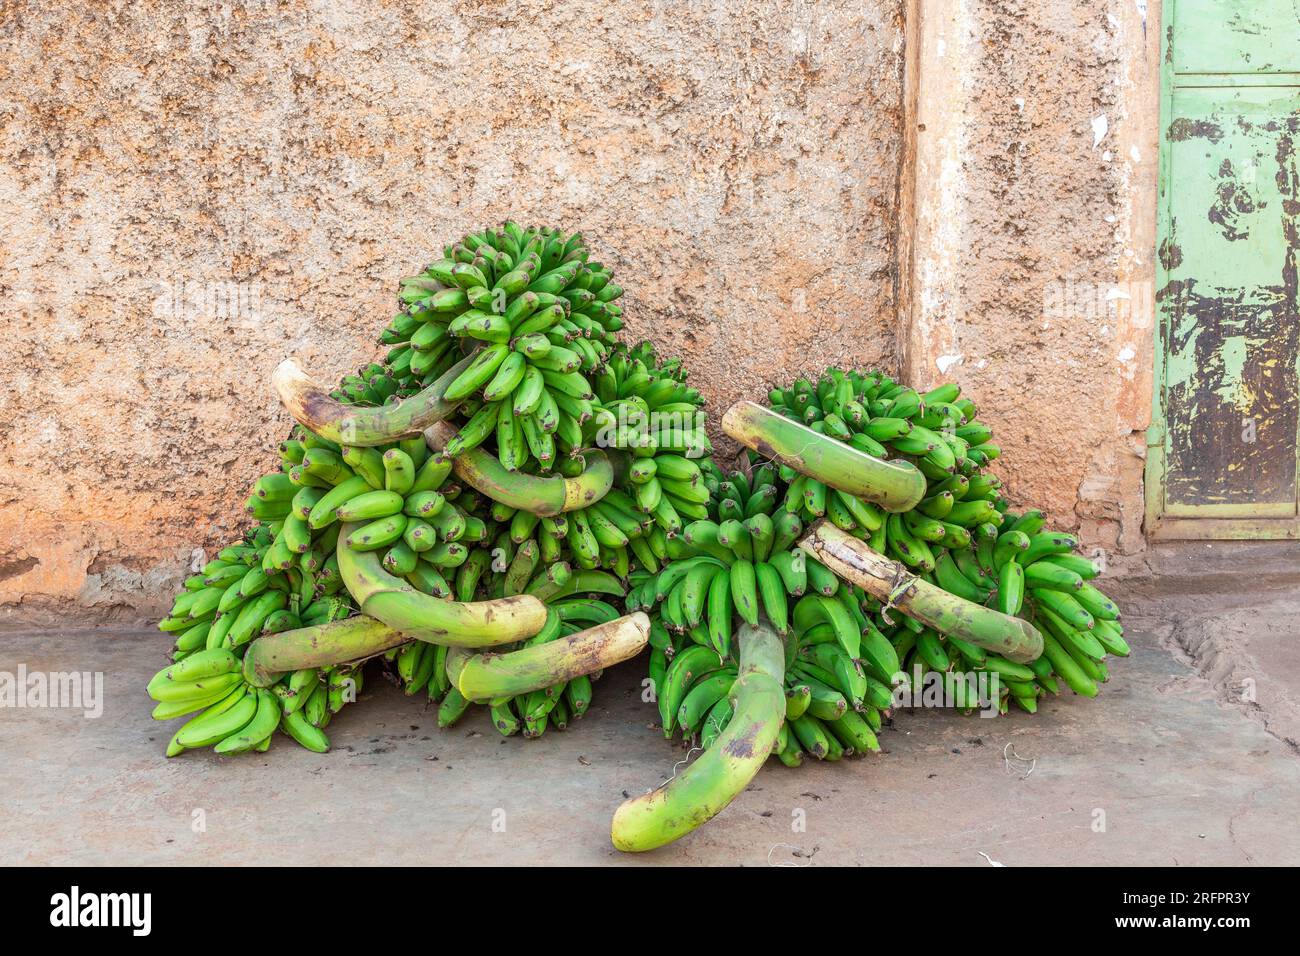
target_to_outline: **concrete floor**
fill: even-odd
[[[903,712],[882,735],[885,756],[790,770],[769,764],[746,793],[714,821],[673,847],[635,858],[617,854],[607,840],[611,813],[624,796],[659,784],[684,753],[654,732],[652,709],[637,696],[640,662],[614,670],[599,683],[593,712],[564,734],[548,732],[540,742],[498,738],[483,715],[443,733],[423,706],[378,679],[329,728],[335,750],[319,757],[280,739],[266,755],[222,759],[207,751],[164,760],[165,726],[152,723],[143,684],[163,662],[164,635],[103,632],[0,634],[0,671],[103,671],[107,706],[98,720],[65,710],[0,710],[0,864],[400,863],[405,864],[787,864],[938,865],[1295,864],[1300,862],[1300,832],[1292,821],[1300,790],[1300,590],[1300,546],[1196,544],[1152,550],[1113,590],[1123,599],[1134,655],[1116,665],[1099,699],[1057,698],[1037,715],[988,720],[935,711]]]

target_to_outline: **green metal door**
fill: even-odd
[[[1297,256],[1300,190],[1294,144],[1300,136],[1300,0],[1165,0],[1156,295],[1159,335],[1154,416],[1149,441],[1147,488],[1149,526],[1156,537],[1297,536],[1297,429],[1300,424],[1300,314],[1297,310]]]

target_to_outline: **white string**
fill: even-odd
[[[660,784],[658,789],[664,787],[674,779],[677,775],[678,770],[683,764],[688,762],[693,754],[697,752],[702,752],[703,748],[695,746],[689,749],[685,757],[678,761],[673,766],[671,775]],[[653,792],[653,790],[647,790],[646,793]]]
[[[881,610],[881,615],[886,624],[892,626],[894,622],[888,612],[896,606],[895,602],[902,598],[913,585],[915,578],[903,565],[898,564],[891,585],[891,589],[886,601]]]
[[[1028,759],[1021,756],[1014,750],[1013,743],[1008,742],[1004,748],[1003,754],[1004,758],[1004,769],[1009,773],[1018,773],[1018,770],[1012,768],[1011,763],[1012,758],[1030,766],[1019,779],[1026,779],[1032,773],[1036,766],[1036,758]],[[1007,750],[1011,750],[1011,759],[1007,754]]]
[[[772,854],[777,848],[784,847],[793,851],[800,855],[807,854],[806,848],[782,842],[774,844],[769,850],[767,857],[768,866],[779,867],[808,867],[812,865],[811,855],[807,855],[807,862],[803,863],[799,863],[791,860],[776,862],[772,862]]]

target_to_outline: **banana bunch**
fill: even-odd
[[[859,373],[831,369],[814,384],[805,379],[769,394],[774,409],[824,434],[880,458],[900,454],[914,462],[926,478],[926,496],[910,511],[889,514],[783,467],[780,475],[787,484],[785,507],[809,520],[822,517],[869,544],[872,549],[906,565],[921,578],[961,598],[1030,620],[1044,634],[1045,654],[1030,665],[1017,664],[907,618],[891,622],[876,613],[872,625],[892,638],[908,673],[992,670],[1001,674],[1003,710],[1010,699],[1032,713],[1041,694],[1058,692],[1059,680],[1078,693],[1095,697],[1098,683],[1106,680],[1105,654],[1127,655],[1117,606],[1089,581],[1099,574],[1094,562],[1073,553],[1078,543],[1072,535],[1047,531],[1041,511],[1010,512],[999,479],[984,470],[1001,453],[988,426],[976,421],[976,407],[950,382],[921,395],[877,371]]]
[[[160,721],[202,711],[183,725],[172,737],[167,749],[169,758],[189,749],[215,745],[218,753],[227,754],[266,749],[282,719],[281,704],[269,690],[250,689],[243,678],[241,657],[228,648],[216,647],[191,652],[182,660],[159,672],[149,683],[148,692],[158,703],[153,716]]]
[[[598,440],[601,445],[625,450],[633,456],[629,476],[638,506],[674,533],[684,519],[693,520],[706,516],[707,497],[701,484],[699,460],[713,450],[704,428],[701,393],[686,384],[686,375],[679,359],[661,361],[648,341],[630,347],[616,346],[606,366],[595,379],[599,416]]]
[[[292,440],[281,445],[284,471],[259,478],[245,507],[256,517],[281,523],[265,562],[269,569],[289,569],[296,562],[337,572],[337,546],[363,552],[383,550],[382,567],[424,593],[446,598],[451,592],[448,576],[464,576],[475,580],[486,571],[490,556],[479,552],[488,539],[488,500],[473,490],[447,481],[453,464],[446,456],[431,454],[422,436],[376,447],[340,446],[305,432],[303,440]],[[340,542],[339,529],[344,522],[359,525]]]
[[[521,732],[525,738],[537,739],[550,727],[563,731],[571,721],[581,718],[590,707],[594,683],[600,673],[576,677],[530,693],[494,699],[486,702],[493,725],[505,738]],[[424,690],[430,703],[437,707],[437,723],[443,728],[453,726],[468,712],[473,703],[462,694],[453,681],[453,671],[456,652],[446,647],[416,641],[393,650],[386,655],[395,668],[398,681],[408,696]],[[575,633],[592,625],[611,621],[619,616],[618,610],[603,600],[589,596],[570,596],[550,604],[546,625],[538,634],[521,643],[498,648],[503,652],[538,646]],[[600,586],[600,579],[590,578],[587,583]]]
[[[861,590],[841,583],[829,570],[794,546],[804,528],[798,515],[781,507],[783,487],[776,469],[767,464],[754,468],[752,478],[739,470],[724,477],[711,463],[702,480],[716,504],[716,517],[693,520],[669,547],[674,561],[657,573],[634,574],[628,598],[628,609],[653,611],[649,671],[666,737],[678,729],[686,739],[698,738],[705,750],[718,739],[730,720],[731,692],[740,666],[731,637],[738,622],[757,627],[761,620],[785,641],[787,721],[779,733],[777,757],[796,766],[806,751],[823,760],[879,748],[874,735],[891,703],[890,681],[898,663],[890,642],[867,619],[867,598]]]
[[[303,561],[286,568],[264,569],[265,558],[282,532],[282,522],[259,521],[240,541],[225,548],[196,575],[189,578],[159,628],[177,635],[171,665],[154,676],[146,689],[157,702],[153,717],[164,721],[201,711],[178,731],[168,746],[168,757],[212,743],[221,755],[266,750],[277,727],[311,750],[324,751],[329,745],[322,731],[331,716],[356,697],[362,682],[361,668],[348,664],[287,674],[267,689],[248,686],[241,671],[243,654],[256,637],[348,618],[355,610],[332,559]],[[275,704],[275,721],[262,705],[268,701]]]
[[[712,469],[699,392],[686,386],[679,361],[660,362],[648,342],[629,348],[616,343],[607,364],[595,379],[597,394],[581,414],[584,440],[622,458],[611,489],[587,506],[552,515],[539,514],[536,507],[514,507],[499,501],[490,502],[490,517],[499,528],[490,547],[500,557],[507,574],[495,586],[510,595],[511,581],[529,580],[539,566],[547,569],[553,586],[562,586],[569,571],[606,571],[625,582],[634,567],[654,573],[671,558],[669,540],[681,532],[686,521],[708,516],[709,489],[704,479]],[[568,479],[586,473],[582,456],[563,458],[557,472]],[[521,472],[541,473],[540,463],[528,462]],[[621,585],[617,591],[596,587],[602,594],[623,593]]]
[[[713,649],[722,657],[729,656],[734,615],[754,625],[764,612],[780,635],[789,632],[788,597],[802,593],[807,581],[807,566],[789,551],[803,527],[797,516],[775,509],[779,493],[775,470],[767,466],[756,471],[752,482],[740,471],[725,477],[709,459],[700,473],[699,484],[711,504],[716,494],[727,496],[683,528],[680,537],[668,541],[669,563],[659,571],[646,565],[647,574],[635,578],[629,594],[629,609],[655,610],[667,628],[676,633],[691,635],[694,642]]]
[[[949,382],[923,394],[896,382],[879,371],[849,372],[831,368],[815,383],[801,378],[788,388],[776,388],[768,393],[772,409],[817,431],[882,460],[900,455],[911,457],[929,480],[941,482],[956,474],[970,475],[1001,455],[1001,449],[991,441],[991,429],[976,421],[977,409],[971,401],[960,397],[960,387]],[[800,504],[807,519],[829,516],[874,529],[881,513],[865,501],[860,508],[820,482],[786,472],[792,508]]]
[[[268,558],[283,533],[283,521],[260,521],[238,542],[226,547],[197,574],[186,580],[167,617],[158,625],[161,631],[177,634],[171,658],[177,663],[200,650],[218,648],[240,649],[259,634],[279,632],[348,616],[353,606],[342,585],[337,566],[325,553],[327,541],[319,540],[285,567],[268,567]]]
[[[654,516],[643,513],[627,492],[614,486],[599,500],[584,508],[550,516],[539,516],[530,511],[493,502],[492,513],[501,528],[492,545],[506,570],[506,576],[494,584],[505,594],[511,593],[511,583],[538,566],[548,570],[551,585],[563,587],[575,571],[594,572],[603,568],[619,581],[626,579],[634,562],[656,564],[667,557],[667,538],[665,528],[656,522]],[[623,587],[619,585],[616,593],[623,594]]]
[[[830,370],[815,383],[802,379],[785,389],[774,389],[768,394],[774,410],[823,434],[882,460],[902,455],[914,461],[927,480],[927,495],[916,507],[902,513],[887,513],[875,504],[782,466],[781,477],[786,486],[784,507],[809,523],[823,518],[870,544],[872,548],[921,572],[933,572],[937,547],[960,551],[970,549],[978,528],[997,519],[1002,506],[999,479],[979,473],[981,468],[1000,454],[987,427],[975,421],[976,408],[969,400],[960,398],[957,385],[944,385],[922,395],[877,372]]]
[[[1020,514],[1008,511],[1000,516],[995,530],[982,535],[976,548],[955,554],[939,551],[932,582],[961,597],[1031,621],[1043,635],[1044,655],[1027,664],[1017,664],[905,619],[892,636],[906,672],[997,671],[1001,688],[999,707],[1005,712],[1010,702],[1033,714],[1040,696],[1059,693],[1061,683],[1077,694],[1093,698],[1108,677],[1105,656],[1129,656],[1117,605],[1091,582],[1099,573],[1096,563],[1073,552],[1077,543],[1073,535],[1044,530],[1044,516],[1037,509]],[[957,695],[967,691],[958,686]]]
[[[805,753],[817,759],[836,760],[849,755],[880,751],[877,734],[893,704],[892,682],[899,666],[896,652],[887,637],[875,627],[871,615],[877,604],[860,589],[826,573],[824,582],[795,605],[793,618],[795,633],[788,647],[787,688],[787,720],[791,733],[782,739],[783,749],[776,755],[787,766],[799,766]]]
[[[400,347],[391,351],[383,364],[371,363],[360,369],[357,373],[345,376],[331,395],[336,400],[361,407],[381,406],[408,396],[418,390],[419,380],[411,375],[409,365],[411,350],[407,347]],[[444,372],[455,362],[457,355],[448,352],[449,361],[437,369],[436,374]]]
[[[459,404],[462,428],[446,450],[452,457],[495,436],[497,457],[512,472],[533,460],[542,471],[549,471],[561,457],[573,455],[584,443],[582,424],[591,417],[594,394],[590,378],[603,368],[621,324],[621,308],[613,303],[623,292],[602,264],[590,261],[581,234],[566,235],[553,229],[524,228],[509,221],[499,228],[469,235],[444,250],[444,257],[399,284],[398,299],[403,309],[384,332],[380,342],[396,346],[387,354],[384,372],[373,373],[381,384],[345,385],[344,393],[378,397],[392,382],[394,397],[434,381],[469,352],[475,358],[445,389],[445,400]]]
[[[820,620],[802,633],[792,632],[784,640],[788,660],[784,678],[785,722],[780,730],[772,756],[788,766],[800,766],[805,752],[818,759],[838,760],[845,756],[881,750],[875,735],[892,705],[892,694],[882,672],[867,659],[857,660],[844,649],[833,625]],[[738,659],[733,652],[724,657],[712,647],[696,643],[690,632],[671,633],[657,620],[652,625],[651,680],[655,681],[659,713],[668,738],[676,731],[708,750],[726,729],[733,715],[732,691],[738,676]],[[838,606],[846,608],[854,590],[845,584]],[[882,634],[874,639],[889,646]],[[811,603],[807,613],[811,619],[814,613]]]
[[[330,744],[323,732],[331,717],[360,692],[363,676],[360,666],[351,664],[288,673],[270,687],[252,687],[244,678],[242,656],[228,647],[212,647],[192,652],[157,673],[146,688],[156,703],[153,719],[168,720],[197,713],[171,737],[166,756],[176,756],[185,750],[213,746],[216,753],[226,755],[267,750],[278,727],[303,746],[317,752],[325,752]]]

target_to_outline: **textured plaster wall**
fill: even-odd
[[[915,214],[907,221],[910,281],[902,346],[904,368],[918,385],[954,378],[982,408],[1006,453],[997,466],[1016,505],[1044,508],[1056,526],[1078,531],[1087,544],[1108,552],[1141,550],[1143,509],[1141,480],[1151,403],[1152,296],[1157,138],[1158,3],[1127,0],[919,0],[920,22],[908,26],[918,37],[920,61],[915,106]]]
[[[328,380],[370,358],[396,279],[466,230],[513,216],[583,229],[626,286],[629,332],[687,354],[715,414],[736,397],[834,361],[896,365],[895,241],[902,136],[902,2],[683,0],[592,2],[52,2],[0,5],[0,607],[0,621],[139,620],[154,612],[197,558],[193,549],[220,546],[242,526],[238,505],[287,428],[267,382],[275,363],[290,353]]]

